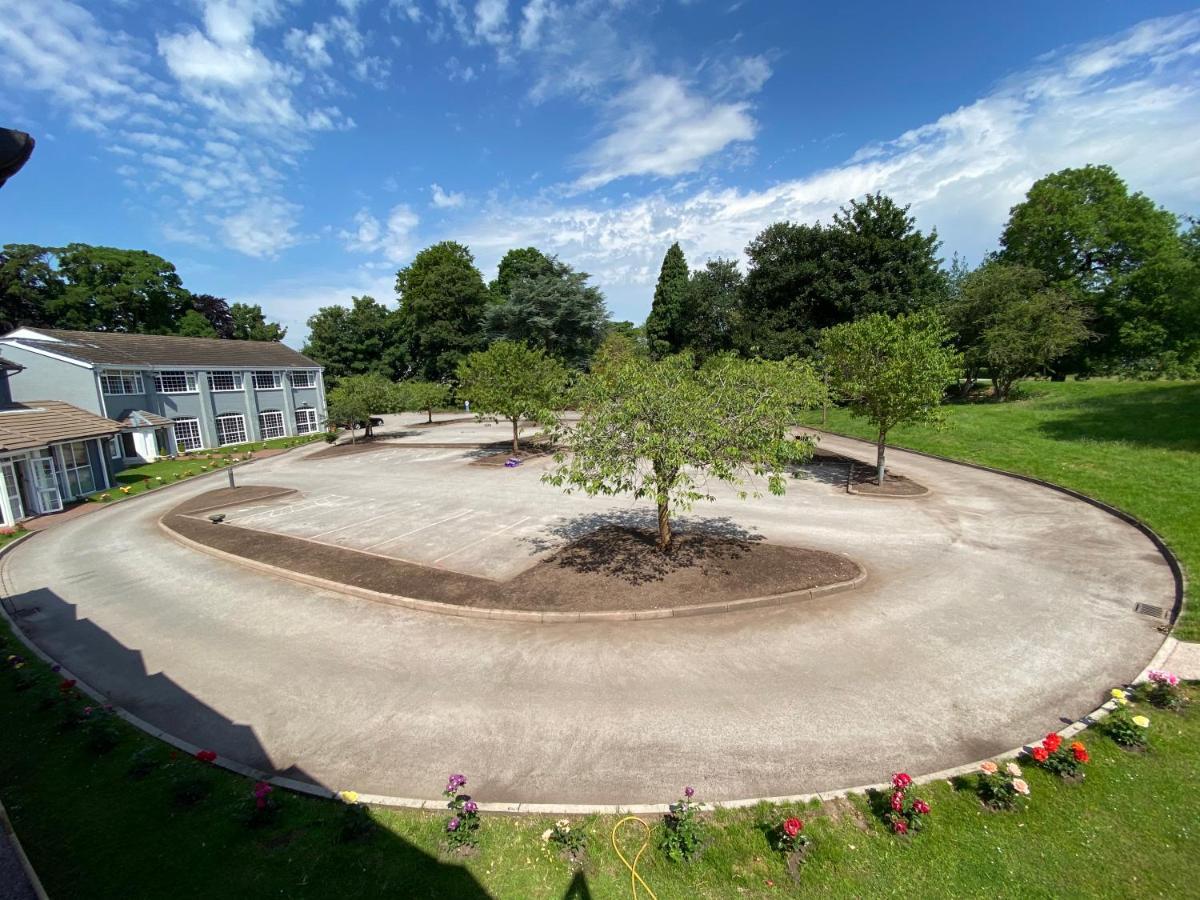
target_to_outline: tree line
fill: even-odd
[[[23,326],[89,331],[105,331],[280,342],[286,336],[286,327],[267,321],[260,306],[229,301],[219,296],[189,292],[171,262],[146,251],[73,243],[63,247],[49,247],[30,244],[8,244],[0,248],[0,329],[7,331]]]

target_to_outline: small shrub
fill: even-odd
[[[568,819],[560,819],[550,828],[546,829],[541,836],[543,841],[558,848],[562,854],[566,855],[575,860],[580,860],[585,852],[587,837],[583,829],[573,828]]]
[[[281,809],[280,801],[275,797],[274,788],[266,782],[260,781],[254,784],[251,790],[248,806],[243,812],[243,817],[247,825],[252,828],[259,828],[268,826],[274,823],[278,817]]]
[[[699,816],[701,803],[694,801],[694,789],[690,786],[684,788],[683,797],[678,801],[670,805],[668,813],[664,817],[664,830],[660,847],[667,857],[676,862],[690,862],[699,858],[703,851],[707,836],[707,828]]]
[[[208,797],[214,789],[213,781],[210,777],[198,775],[193,772],[184,770],[173,779],[171,785],[171,797],[174,804],[180,807],[192,807],[197,805]]]
[[[459,791],[467,782],[466,777],[460,774],[452,774],[442,794],[448,798],[447,806],[451,811],[451,816],[446,820],[445,830],[447,847],[453,851],[477,846],[480,823],[477,804],[466,794]]]
[[[776,851],[787,854],[802,852],[810,844],[810,839],[804,832],[804,822],[797,817],[791,816],[786,818],[771,831],[771,844]]]
[[[367,807],[357,802],[357,793],[350,791],[344,791],[339,795],[345,804],[338,836],[340,843],[362,843],[368,841],[375,835],[377,827]]]
[[[130,763],[126,776],[135,781],[144,779],[161,766],[161,756],[156,747],[146,746],[136,751],[131,757]]]
[[[910,776],[902,772],[894,775],[892,779],[893,788],[888,805],[883,817],[885,822],[895,834],[901,835],[918,832],[925,827],[925,820],[932,809],[924,799],[909,797],[908,792],[913,783]]]
[[[336,442],[338,436],[336,432],[330,431],[324,434],[324,439],[327,443],[332,444]]]
[[[1147,737],[1146,733],[1150,723],[1148,718],[1142,715],[1134,715],[1127,705],[1121,704],[1102,721],[1101,730],[1120,746],[1132,749],[1141,749],[1147,745]]]
[[[1024,780],[1019,765],[1014,762],[1007,763],[1002,771],[995,762],[986,761],[980,765],[980,773],[977,779],[977,793],[983,803],[993,809],[1014,809],[1019,796],[1028,796],[1030,792],[1028,785]]]
[[[86,738],[85,742],[88,750],[96,755],[104,755],[110,752],[119,744],[122,737],[122,731],[111,707],[97,708],[88,706],[84,708],[82,722]]]
[[[1043,740],[1040,745],[1033,747],[1029,752],[1029,756],[1038,766],[1062,778],[1083,777],[1082,767],[1091,761],[1084,743],[1075,740],[1069,747],[1062,747],[1062,737],[1052,731]]]
[[[1143,699],[1158,708],[1172,710],[1179,710],[1184,704],[1185,700],[1179,689],[1179,679],[1175,674],[1160,670],[1151,670],[1148,674],[1149,680],[1138,687],[1138,699]]]

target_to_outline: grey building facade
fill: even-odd
[[[327,421],[325,391],[321,366],[281,343],[164,336],[83,332],[21,327],[0,338],[0,353],[25,369],[11,387],[13,401],[49,396],[119,423],[121,432],[108,447],[112,459],[127,462],[146,461],[178,453],[280,437],[308,434],[324,429]]]

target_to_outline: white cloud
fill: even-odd
[[[507,0],[478,0],[475,10],[475,34],[477,38],[492,44],[505,44],[508,40],[508,34],[505,29],[508,18]]]
[[[477,74],[473,66],[464,66],[456,56],[451,56],[445,62],[444,66],[450,81],[460,81],[464,83],[468,83],[475,79]]]
[[[574,183],[580,189],[592,189],[628,175],[673,176],[696,170],[706,158],[735,142],[753,140],[757,127],[746,103],[713,103],[701,94],[692,91],[678,78],[656,75],[635,84],[617,96],[609,106],[610,132],[584,155],[587,172]]]
[[[419,222],[419,216],[406,204],[398,204],[391,209],[386,222],[382,223],[364,207],[354,216],[354,229],[339,232],[347,250],[380,255],[389,263],[398,263],[413,252],[414,232]]]
[[[460,207],[463,203],[465,198],[463,193],[459,192],[446,192],[437,182],[431,185],[431,195],[433,206],[440,208],[453,208]]]
[[[247,205],[238,211],[215,222],[220,228],[227,245],[249,256],[270,258],[275,256],[281,251],[299,243],[300,237],[295,233],[299,208],[294,204],[278,199],[264,198]]]
[[[540,40],[543,25],[548,18],[554,15],[557,11],[551,0],[529,0],[522,11],[522,20],[519,36],[519,42],[522,50],[531,50],[537,46]]]
[[[415,0],[389,0],[388,8],[397,10],[403,15],[412,23],[419,23],[423,18],[421,10]]]

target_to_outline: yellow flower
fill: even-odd
[[[346,803],[352,805],[357,803],[359,798],[358,792],[351,790],[344,790],[339,793],[339,797]]]
[[[1118,700],[1118,701],[1126,699],[1126,694],[1123,690],[1118,688],[1114,688],[1111,692],[1112,698]]]
[[[1142,728],[1147,728],[1150,723],[1149,719],[1143,715],[1139,715],[1132,718],[1132,722]]]

